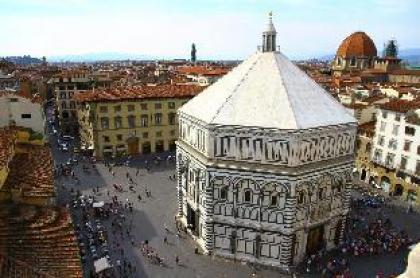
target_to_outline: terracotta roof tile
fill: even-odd
[[[371,38],[367,34],[363,32],[355,32],[343,40],[343,41],[339,47],[337,52],[337,56],[346,57],[353,57],[351,56],[359,57],[364,56],[369,57],[373,57],[377,56],[377,50],[375,45]]]
[[[17,147],[24,151],[15,154],[9,165],[10,171],[2,190],[9,191],[12,189],[21,190],[23,196],[26,197],[36,196],[41,197],[54,197],[55,195],[53,169],[53,164],[51,152],[49,148],[45,146],[36,146],[32,145],[18,144]]]
[[[75,94],[74,99],[79,102],[89,102],[112,101],[118,101],[138,99],[163,98],[181,98],[192,97],[203,91],[207,87],[192,85],[158,85],[154,86],[145,86],[123,87],[117,87],[109,89],[99,90],[93,90]]]
[[[411,101],[398,99],[397,100],[393,100],[388,102],[384,104],[379,105],[380,108],[386,110],[393,111],[401,113],[405,113],[409,111],[409,110],[413,110],[420,109],[420,100],[415,100]]]

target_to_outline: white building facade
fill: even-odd
[[[0,127],[4,127],[14,125],[21,127],[29,128],[43,136],[45,135],[45,119],[42,106],[40,102],[21,96],[16,93],[9,93],[0,93]]]
[[[287,270],[298,263],[307,255],[324,248],[331,249],[342,240],[346,218],[349,211],[350,192],[354,159],[354,145],[357,124],[355,119],[334,99],[276,49],[276,32],[270,18],[268,29],[264,32],[262,52],[258,52],[190,101],[179,110],[179,140],[177,144],[177,169],[178,219],[188,230],[205,253],[277,267]]]
[[[372,161],[382,166],[390,171],[387,175],[381,176],[378,172],[378,182],[380,187],[386,192],[397,192],[403,188],[397,188],[397,184],[401,185],[405,182],[412,185],[416,190],[412,193],[417,199],[417,195],[416,191],[420,192],[418,186],[420,183],[420,102],[416,101],[394,100],[379,107],[377,114],[377,121],[375,129],[375,135],[373,139],[373,144]]]

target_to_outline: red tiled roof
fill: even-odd
[[[365,124],[360,124],[358,127],[359,130],[364,131],[374,131],[375,129],[376,122],[374,121],[370,121],[372,122],[363,123]]]
[[[50,149],[45,146],[39,146],[19,144],[17,146],[25,152],[23,153],[16,153],[9,165],[10,171],[2,190],[9,191],[12,189],[18,189],[22,191],[23,196],[32,197],[32,196],[43,197],[54,197],[55,195],[53,171],[53,163]]]
[[[379,105],[380,108],[386,110],[393,111],[401,113],[405,113],[409,111],[409,110],[418,109],[420,108],[420,100],[415,100],[411,101],[396,99],[398,100],[393,100],[388,102],[384,104]]]
[[[90,102],[113,101],[117,101],[139,99],[162,98],[183,98],[192,97],[203,91],[206,87],[193,85],[157,85],[155,86],[145,86],[123,87],[118,87],[102,90],[92,90],[75,94],[74,99],[79,102]]]
[[[205,66],[183,66],[177,68],[177,72],[180,74],[191,74],[209,76],[214,76],[225,75],[229,70],[229,69],[218,67],[214,68],[210,68]]]
[[[420,70],[414,70],[404,69],[400,69],[398,70],[394,70],[389,74],[394,75],[409,75],[420,76]]]
[[[10,150],[11,150],[11,146],[13,146],[16,138],[16,133],[13,129],[5,128],[1,128],[0,131],[0,169],[6,166],[11,158],[12,154]]]
[[[31,95],[22,91],[17,93],[13,93],[6,91],[0,91],[0,97],[5,96],[11,97],[16,96],[25,98],[29,100],[33,103],[37,103],[40,104],[42,103],[42,99],[39,94]]]
[[[23,262],[55,277],[79,278],[83,277],[83,273],[78,244],[69,210],[65,208],[51,207],[49,206],[41,207],[23,204],[3,203],[0,206],[0,253],[5,253],[12,258]],[[2,272],[6,270],[0,268],[0,277],[8,277],[9,274]]]
[[[358,57],[365,56],[369,57],[373,57],[377,56],[377,50],[375,45],[371,38],[367,34],[363,32],[355,32],[343,40],[343,41],[339,47],[337,52],[337,56],[346,57],[351,57],[353,56]]]

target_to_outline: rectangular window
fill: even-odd
[[[385,160],[385,164],[388,166],[393,167],[394,164],[395,154],[391,153],[388,153]]]
[[[18,102],[19,101],[18,98],[10,98],[10,100],[9,98],[10,102]]]
[[[413,142],[409,141],[405,141],[404,146],[404,151],[410,151],[411,143]]]
[[[271,197],[270,204],[272,206],[277,206],[277,196],[276,195],[272,195]]]
[[[66,92],[60,92],[60,98],[62,99],[66,99],[67,97],[67,96]]]
[[[160,113],[156,113],[154,119],[155,117],[155,124],[157,125],[161,125],[162,123],[162,114]]]
[[[397,125],[394,124],[393,127],[392,134],[394,135],[398,135],[399,127],[401,126]]]
[[[100,112],[103,113],[107,113],[108,111],[108,107],[106,106],[100,106]]]
[[[147,110],[148,108],[147,103],[142,103],[140,104],[141,110]]]
[[[405,128],[405,134],[407,135],[414,136],[415,134],[415,128],[407,126]]]
[[[385,131],[386,127],[386,123],[382,121],[381,120],[380,127],[380,131],[383,131],[381,132]]]
[[[176,123],[176,113],[170,113],[168,114],[169,124],[171,125],[175,125]]]
[[[130,113],[131,112],[135,110],[135,106],[133,105],[127,105],[127,109]]]
[[[102,117],[101,120],[101,125],[102,129],[109,129],[109,119],[106,117]]]
[[[155,109],[162,109],[162,104],[160,103],[155,103]]]
[[[144,132],[143,135],[144,140],[145,139],[148,138],[148,132]]]
[[[400,121],[401,115],[397,113],[396,115],[395,113],[395,121]]]
[[[110,140],[109,136],[103,136],[103,138],[104,142],[108,142],[106,143],[110,142]]]
[[[122,126],[122,118],[120,117],[115,117],[114,120],[114,124],[116,129],[121,128]]]
[[[171,136],[175,136],[176,132],[175,130],[171,130],[170,133]]]
[[[141,115],[141,126],[143,127],[147,127],[148,125],[148,115]]]
[[[378,141],[378,145],[383,146],[384,146],[385,141],[385,137],[383,136],[379,136]]]
[[[70,101],[70,109],[75,109],[76,107],[76,103],[74,101]]]
[[[373,160],[376,162],[380,162],[382,159],[382,151],[378,149],[377,150],[376,149],[374,153]]]
[[[387,112],[385,111],[382,112],[382,117],[385,118],[387,118]]]
[[[407,157],[402,156],[401,159],[400,165],[400,169],[404,170],[406,169],[407,161]]]
[[[66,102],[62,102],[61,107],[63,108],[61,109],[66,109],[67,107],[67,106]]]
[[[397,149],[397,141],[395,139],[391,139],[389,142],[388,148],[395,150]]]
[[[168,108],[171,109],[175,109],[175,102],[168,102]]]
[[[114,112],[121,112],[121,105],[117,105],[119,106],[114,106]]]
[[[21,118],[24,119],[30,119],[31,118],[31,114],[21,114]]]
[[[123,139],[123,138],[122,134],[117,134],[116,137],[118,141],[122,141]]]
[[[128,123],[128,127],[130,128],[134,128],[135,126],[135,116],[134,116],[131,115],[127,117]]]
[[[156,133],[156,137],[162,137],[162,131],[157,131]]]

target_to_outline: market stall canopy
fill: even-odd
[[[96,273],[99,273],[107,269],[111,268],[111,264],[110,266],[109,261],[106,257],[104,257],[95,261],[94,264],[95,269]]]
[[[104,201],[100,201],[102,202],[97,202],[93,203],[93,208],[100,208],[104,206]]]

